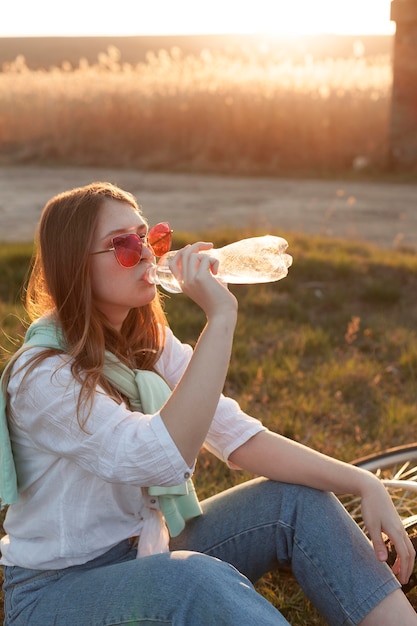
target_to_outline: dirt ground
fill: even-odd
[[[37,221],[45,202],[56,193],[97,180],[105,180],[115,183],[133,193],[137,197],[149,222],[168,220],[174,229],[195,232],[227,226],[255,226],[262,231],[288,235],[292,232],[340,237],[369,242],[388,248],[406,246],[417,250],[417,185],[387,183],[276,179],[268,178],[245,178],[187,174],[178,174],[97,168],[53,168],[30,166],[0,167],[0,241],[29,241],[33,239]]]

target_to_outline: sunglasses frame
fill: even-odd
[[[142,258],[142,252],[143,246],[146,246],[152,250],[153,254],[157,257],[161,257],[169,251],[171,247],[171,238],[173,230],[170,227],[169,222],[159,222],[152,227],[143,238],[136,233],[129,233],[117,235],[111,239],[112,247],[91,253],[91,255],[95,255],[113,251],[117,261],[121,267],[128,269],[132,268],[138,265]],[[120,260],[117,253],[117,248],[113,242],[119,238],[127,238],[129,237],[134,237],[137,241],[139,253],[139,258],[133,265],[124,265]],[[158,248],[155,252],[154,246],[164,238],[169,237],[169,245],[167,249],[162,252],[162,254],[158,254]],[[166,227],[166,230],[162,232],[160,237],[153,244],[149,242],[149,235],[152,236],[152,232],[162,226]]]

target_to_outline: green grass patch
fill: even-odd
[[[231,286],[239,301],[239,316],[225,392],[237,399],[244,410],[261,418],[268,427],[325,453],[347,460],[415,439],[415,408],[417,404],[417,255],[412,251],[387,251],[369,245],[297,234],[287,237],[294,262],[287,278],[277,283],[253,286]],[[3,362],[21,341],[24,327],[19,320],[23,310],[19,302],[19,294],[31,258],[31,246],[3,245],[0,255],[0,273],[3,278],[0,293],[0,344]],[[287,571],[266,576],[257,586],[284,614],[294,625],[325,624],[299,592],[297,584]],[[183,295],[165,296],[165,307],[173,330],[183,341],[194,344],[204,324],[204,317],[200,310]],[[196,485],[201,498],[248,478],[245,474],[231,471],[209,454],[203,453],[197,466]],[[199,233],[201,237],[219,246],[258,233],[228,230],[216,233]],[[192,239],[188,233],[176,233],[174,247],[179,247]]]

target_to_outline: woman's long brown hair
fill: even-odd
[[[53,314],[61,326],[66,344],[66,352],[72,357],[72,374],[81,385],[81,393],[78,401],[77,414],[80,424],[83,428],[90,412],[85,406],[91,406],[98,385],[102,386],[111,397],[118,401],[122,399],[119,393],[103,376],[102,371],[106,350],[110,351],[130,367],[153,370],[163,346],[166,321],[158,293],[152,303],[130,311],[119,332],[115,331],[94,304],[90,278],[90,251],[100,209],[104,199],[109,198],[130,204],[141,216],[140,209],[133,195],[109,183],[96,182],[57,195],[45,205],[39,224],[37,247],[26,293],[26,306],[30,319],[34,320],[46,314]],[[34,359],[32,366],[51,355],[51,350],[46,350]]]

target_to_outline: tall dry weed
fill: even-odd
[[[217,52],[203,50],[200,55],[186,55],[178,48],[148,53],[145,61],[135,65],[124,63],[117,48],[111,47],[92,64],[81,58],[76,68],[67,63],[49,70],[29,70],[22,56],[4,66],[0,76],[0,158],[5,162],[25,161],[148,167],[199,169],[274,174],[292,171],[331,171],[351,168],[353,164],[378,167],[383,163],[386,153],[392,73],[388,55],[370,58],[359,55],[346,58],[316,60],[310,55],[296,60],[266,49]]]

